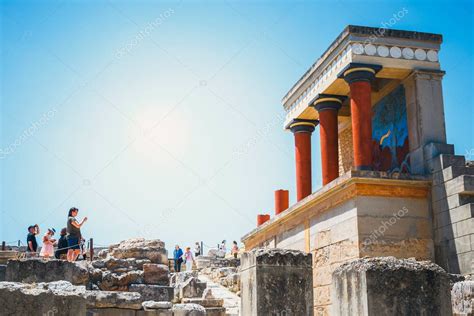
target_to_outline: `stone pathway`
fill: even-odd
[[[207,282],[207,287],[212,289],[212,292],[215,297],[224,299],[224,305],[223,305],[226,309],[226,315],[236,316],[240,315],[240,297],[226,288],[214,282],[206,275],[199,274],[198,278],[202,281]]]

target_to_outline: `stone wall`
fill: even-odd
[[[312,281],[311,277],[312,271],[312,256],[301,251],[278,249],[256,249],[242,254],[241,279],[242,315],[262,316],[273,315],[295,315],[308,316],[313,314],[313,302]]]
[[[438,316],[451,315],[452,311],[451,307],[450,292],[451,285],[449,276],[442,268],[430,262],[420,262],[413,260],[400,260],[393,257],[382,257],[380,258],[370,258],[358,259],[340,266],[332,275],[332,291],[333,305],[331,315],[358,315],[362,316],[397,315],[423,315]]]
[[[447,155],[442,154],[429,161],[430,170],[433,174],[432,199],[433,217],[436,251],[436,262],[451,273],[468,274],[474,274],[474,170],[474,165],[466,164],[464,156]]]
[[[303,216],[299,217],[300,223],[296,225],[292,220],[281,227],[276,235],[261,243],[261,246],[275,245],[275,239],[280,248],[282,244],[288,249],[300,250],[306,248],[313,256],[314,311],[316,315],[329,315],[332,303],[331,297],[331,274],[339,266],[351,260],[362,257],[393,256],[400,258],[415,258],[419,260],[434,260],[434,251],[432,231],[432,221],[429,208],[429,201],[427,197],[400,197],[356,196],[321,213],[317,211],[319,204],[308,210],[309,218]]]
[[[352,132],[352,128],[350,124],[346,128],[339,132],[339,174],[341,175],[351,170],[353,162],[353,147]]]

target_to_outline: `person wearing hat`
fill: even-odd
[[[38,224],[36,224],[28,227],[27,244],[27,252],[31,255],[36,255],[38,245],[37,244],[36,235],[40,234],[39,233],[39,228]]]
[[[43,238],[43,245],[40,252],[40,256],[46,259],[50,259],[49,258],[54,256],[54,245],[56,241],[53,237],[55,233],[56,232],[54,228],[49,228]]]

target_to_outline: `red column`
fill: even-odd
[[[372,170],[372,120],[371,81],[373,81],[376,73],[382,69],[382,66],[378,65],[351,63],[339,74],[349,85],[351,102],[350,100],[353,139],[354,167],[357,170]]]
[[[320,124],[320,136],[321,152],[322,174],[322,181],[324,185],[339,177],[339,169],[338,146],[338,132],[337,111],[330,110],[320,112],[319,116]]]
[[[372,120],[371,97],[371,84],[367,81],[356,81],[351,83],[350,82],[351,110],[352,128],[354,159],[354,165],[355,169],[368,170],[372,169]]]
[[[339,167],[338,144],[338,110],[341,108],[343,101],[347,99],[347,96],[324,94],[319,94],[313,101],[313,105],[319,113],[321,157],[322,169],[322,177],[323,185],[325,185],[339,177]]]
[[[312,190],[312,181],[311,158],[311,133],[305,132],[294,133],[295,143],[295,149],[296,171],[296,179],[297,201],[299,201],[311,194]]]
[[[287,209],[288,209],[289,205],[289,191],[287,190],[276,190],[274,194],[275,206],[275,215],[277,215]]]
[[[257,217],[257,227],[262,225],[263,224],[267,221],[270,220],[270,215],[268,214],[258,214]]]
[[[309,120],[294,120],[290,125],[290,130],[294,133],[295,145],[296,176],[296,180],[297,202],[308,196],[312,193],[311,157],[311,135],[315,128],[317,121]]]

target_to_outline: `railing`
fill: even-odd
[[[12,247],[16,247],[18,248],[17,252],[20,253],[20,257],[22,257],[21,253],[22,254],[26,254],[27,253],[26,249],[25,251],[21,250],[22,244],[21,240],[17,240],[19,241],[14,241],[10,242],[2,241],[1,247],[1,251],[7,251],[7,246]],[[87,245],[86,249],[88,249],[89,256],[89,260],[92,260],[94,256],[94,243],[93,238],[90,238],[87,243]],[[69,247],[57,248],[56,247],[55,252],[59,250],[62,250],[71,248],[73,246],[67,246]]]

